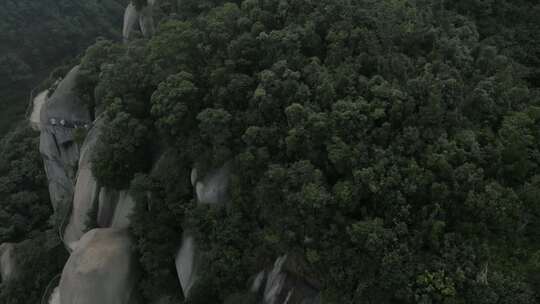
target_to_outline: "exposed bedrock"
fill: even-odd
[[[127,230],[123,229],[105,228],[107,229],[94,229],[85,234],[81,239],[65,265],[59,285],[60,303],[79,304],[128,304],[137,303],[138,295],[136,288],[139,272],[137,261],[132,242]]]
[[[56,287],[53,291],[53,292],[49,298],[48,304],[61,304],[60,301],[60,296],[59,287]]]
[[[229,162],[220,168],[211,171],[203,177],[200,177],[197,169],[193,169],[191,173],[191,182],[195,189],[195,196],[198,204],[209,204],[217,206],[225,206],[229,199],[228,191],[231,168],[231,164]],[[195,283],[198,277],[198,262],[197,258],[199,254],[197,250],[196,240],[192,232],[186,231],[183,236],[182,242],[175,258],[176,269],[181,286],[185,297],[188,297],[191,289]]]
[[[194,187],[197,201],[200,204],[225,205],[229,200],[228,192],[231,169],[231,164],[229,162],[220,168],[211,171],[203,177],[199,177],[197,169],[193,169],[191,175],[191,180]]]
[[[103,118],[99,117],[96,121],[93,127],[88,134],[81,148],[73,200],[73,207],[68,224],[65,231],[64,239],[71,249],[75,248],[76,243],[88,229],[96,226],[102,228],[112,227],[113,228],[127,228],[130,223],[130,216],[134,209],[135,203],[128,191],[119,191],[100,186],[97,181],[92,172],[92,156],[99,138],[104,122]]]
[[[192,234],[188,232],[184,232],[183,238],[181,246],[179,250],[175,259],[176,268],[179,280],[185,297],[189,297],[189,293],[195,282],[197,278],[196,267],[197,266],[196,259],[196,249],[195,240]]]
[[[46,101],[47,101],[48,97],[49,90],[45,90],[41,92],[33,99],[33,105],[31,114],[29,118],[29,122],[32,128],[35,130],[39,131],[41,128],[41,123],[40,118],[41,110]]]
[[[272,269],[258,274],[255,279],[252,286],[251,291],[259,294],[261,297],[260,304],[320,304],[320,299],[319,292],[320,286],[319,282],[307,275],[302,264],[301,260],[292,258],[286,255],[277,259]]]
[[[118,196],[118,200],[111,223],[111,228],[129,228],[131,220],[130,217],[134,211],[135,205],[135,201],[128,191],[121,191]]]
[[[79,146],[74,140],[74,126],[88,124],[90,121],[90,114],[87,107],[76,95],[74,90],[75,86],[76,78],[79,68],[77,66],[72,69],[60,83],[51,97],[45,101],[42,107],[40,115],[41,134],[40,135],[40,150],[44,163],[49,185],[49,190],[52,204],[56,212],[61,206],[66,207],[66,204],[70,204],[73,197],[74,190],[74,186],[79,158]]]
[[[4,243],[0,245],[0,282],[6,282],[13,279],[16,275],[16,263],[15,248],[15,244],[11,243]]]
[[[148,0],[147,5],[142,8],[139,11],[134,4],[130,2],[126,8],[124,15],[123,34],[123,38],[125,42],[132,38],[134,33],[139,29],[144,37],[151,37],[154,33],[155,29],[154,20],[154,13],[153,11],[156,0]]]
[[[74,192],[73,202],[73,206],[69,221],[64,234],[64,240],[72,250],[74,245],[82,236],[87,229],[87,224],[95,219],[89,218],[90,212],[93,208],[97,208],[100,189],[96,179],[92,173],[92,154],[94,150],[100,134],[101,134],[102,120],[98,119],[93,127],[87,135],[80,151],[80,159],[78,165],[78,170]]]

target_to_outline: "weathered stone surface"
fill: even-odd
[[[11,243],[5,243],[0,246],[0,282],[4,282],[8,281],[12,279],[16,276],[16,272],[15,249],[15,244]]]
[[[252,286],[251,291],[256,293],[259,292],[262,297],[260,304],[320,304],[319,287],[311,285],[309,282],[315,280],[302,276],[298,276],[299,271],[292,272],[288,270],[289,266],[293,269],[298,270],[300,266],[295,264],[296,260],[285,255],[277,259],[273,268],[269,271],[264,271],[258,274],[255,279]]]
[[[156,0],[148,0],[148,5],[143,8],[140,13],[139,24],[140,27],[144,37],[149,37],[153,36],[155,31],[154,24],[154,13],[153,11]]]
[[[47,97],[49,92],[50,91],[46,90],[41,92],[34,98],[33,102],[33,106],[31,114],[29,118],[29,122],[32,128],[35,130],[39,131],[41,127],[41,123],[40,119],[41,113],[43,106],[47,100]]]
[[[41,135],[40,136],[40,152],[44,161],[44,165],[48,180],[51,201],[56,212],[62,204],[71,204],[73,197],[74,189],[74,185],[79,157],[79,145],[73,141],[73,129],[60,125],[60,121],[64,120],[71,124],[75,122],[83,124],[90,121],[90,115],[87,107],[76,95],[74,90],[75,88],[76,78],[79,68],[77,66],[72,69],[60,83],[51,97],[45,101],[40,112]],[[55,123],[51,123],[54,119]]]
[[[90,219],[89,214],[92,209],[97,207],[100,190],[96,179],[92,173],[92,155],[100,135],[103,123],[103,119],[98,119],[91,130],[89,131],[81,148],[80,153],[80,157],[73,201],[73,206],[69,222],[64,233],[64,239],[70,248],[73,248],[74,244],[79,240],[88,228],[87,225],[88,221],[94,222],[98,219]]]
[[[226,164],[218,169],[210,172],[203,178],[198,177],[197,171],[192,171],[192,183],[195,182],[196,197],[199,204],[218,204],[225,205],[229,200],[228,190],[229,184],[230,172],[231,168],[230,164]]]
[[[197,278],[196,268],[197,264],[196,261],[196,247],[195,240],[192,234],[188,232],[184,232],[182,244],[176,256],[175,261],[178,277],[185,297],[189,296],[189,291],[193,286]]]
[[[98,227],[102,228],[111,227],[114,216],[115,211],[119,200],[119,192],[113,189],[102,187],[99,194],[99,208],[97,218],[97,223]]]
[[[134,4],[130,2],[126,8],[124,15],[123,34],[124,41],[128,41],[133,35],[136,30],[136,26],[138,25],[140,30],[144,37],[150,37],[155,33],[154,24],[154,15],[153,10],[156,0],[148,0],[147,5],[138,11]]]
[[[50,98],[46,102],[40,113],[40,120],[42,124],[50,125],[50,119],[53,118],[57,119],[58,123],[63,119],[69,122],[90,122],[90,114],[87,107],[77,96],[75,89],[77,75],[79,71],[79,66],[75,66],[65,77],[60,83]]]
[[[132,36],[135,26],[140,18],[140,14],[133,3],[129,3],[127,7],[126,8],[124,15],[123,34],[124,41],[128,41]]]
[[[78,304],[130,304],[137,299],[136,284],[138,277],[138,268],[132,242],[127,231],[122,229],[106,228],[108,229],[95,229],[90,231],[83,236],[74,250],[64,268],[59,286],[61,303]]]
[[[111,225],[112,228],[129,228],[131,220],[130,217],[134,211],[135,206],[135,202],[133,198],[129,193],[129,191],[120,191],[118,198],[118,202],[116,206],[113,219]]]
[[[60,296],[59,287],[56,287],[53,292],[49,298],[48,304],[61,304],[60,301]]]

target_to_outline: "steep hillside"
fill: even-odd
[[[126,6],[122,41],[99,39],[44,96],[40,114],[33,126],[39,130],[39,152],[46,171],[39,169],[35,133],[23,128],[7,136],[0,151],[0,220],[0,242],[8,242],[0,247],[0,303],[34,303],[40,293],[53,304],[359,304],[363,303],[420,304],[532,304],[540,302],[540,118],[538,4],[525,1],[483,1],[395,0],[238,0],[172,1],[136,0]],[[30,301],[24,296],[27,289],[35,290]]]
[[[108,0],[104,1],[90,0],[42,0],[38,1],[30,0],[3,0],[0,15],[0,96],[0,135],[4,134],[16,122],[21,120],[27,105],[30,91],[42,81],[48,77],[49,73],[63,62],[68,62],[83,50],[94,42],[96,37],[101,36],[111,38],[117,38],[119,34],[119,27],[122,9],[121,0]]]

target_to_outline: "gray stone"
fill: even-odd
[[[298,260],[292,259],[286,255],[277,259],[273,267],[270,271],[264,271],[259,273],[256,277],[252,285],[251,292],[260,292],[262,295],[261,304],[316,304],[320,303],[319,287],[311,284],[314,280],[299,275],[298,271]]]
[[[64,240],[72,250],[74,245],[82,236],[88,228],[86,223],[90,220],[95,221],[98,219],[90,219],[89,214],[92,209],[97,207],[100,190],[96,179],[92,173],[92,155],[100,135],[103,123],[103,119],[98,119],[91,130],[89,131],[81,148],[76,183],[74,191],[73,206],[69,221],[64,234]]]
[[[179,280],[185,297],[188,297],[190,290],[193,286],[197,279],[196,247],[195,240],[192,234],[188,232],[184,232],[182,244],[176,256],[175,260],[176,268]]]
[[[156,0],[148,0],[147,5],[138,11],[134,4],[130,2],[126,8],[124,15],[123,34],[124,41],[129,41],[133,34],[136,29],[137,24],[140,30],[144,37],[152,37],[155,31],[153,7],[154,7]]]
[[[29,118],[29,122],[32,128],[35,130],[39,131],[41,128],[41,124],[40,119],[41,115],[41,111],[47,99],[47,97],[49,92],[50,91],[46,90],[41,92],[33,99],[33,106],[31,114]]]
[[[114,216],[115,211],[119,200],[119,192],[115,190],[103,186],[100,190],[99,199],[99,208],[97,218],[97,223],[98,227],[102,228],[111,227]]]
[[[229,200],[228,190],[231,167],[232,166],[228,163],[216,170],[210,171],[204,178],[200,179],[196,170],[192,171],[192,183],[195,182],[195,191],[198,204],[202,204],[225,205]]]
[[[56,212],[61,206],[68,207],[64,204],[71,204],[74,192],[74,186],[80,150],[78,145],[73,139],[73,130],[59,125],[52,125],[51,120],[66,120],[72,122],[90,122],[90,115],[87,106],[76,96],[75,91],[76,79],[79,67],[77,66],[72,69],[60,83],[51,97],[45,101],[40,112],[40,122],[41,126],[40,143],[40,152],[43,159],[48,181],[51,200],[53,206]]]
[[[83,236],[64,267],[59,287],[61,303],[78,304],[130,304],[138,298],[136,288],[139,272],[131,238],[126,230],[120,229],[106,228],[108,229],[95,229],[90,231]]]
[[[60,301],[60,296],[59,287],[56,287],[53,292],[49,298],[48,304],[61,304]]]
[[[134,211],[135,206],[135,202],[133,198],[129,193],[129,191],[120,191],[119,195],[118,200],[111,225],[112,228],[129,228],[131,220],[130,218]]]
[[[15,244],[11,243],[3,243],[0,247],[0,282],[6,282],[13,279],[16,275],[16,271],[15,248]]]

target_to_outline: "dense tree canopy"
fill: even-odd
[[[0,135],[2,135],[22,117],[31,89],[42,81],[57,66],[75,56],[94,41],[96,37],[101,36],[111,38],[117,37],[121,26],[122,0],[42,0],[38,1],[30,0],[4,0],[0,14],[0,93],[1,97],[0,102]]]
[[[123,45],[103,39],[85,51],[77,84],[78,93],[105,122],[93,158],[93,173],[102,186],[131,190],[137,202],[132,227],[143,272],[139,288],[148,303],[166,294],[181,303],[253,303],[253,299],[244,295],[249,279],[286,252],[304,261],[307,271],[322,284],[322,303],[495,303],[531,304],[540,302],[540,69],[539,5],[526,1],[343,0],[236,0],[185,0],[159,2],[160,26],[152,39],[136,39]],[[38,290],[55,274],[65,257],[56,253],[59,242],[50,231],[50,210],[34,134],[20,128],[3,139],[0,150],[0,241],[31,239],[20,246],[25,269],[36,269],[37,281],[28,280],[0,288],[0,300],[20,304],[24,290]],[[197,167],[200,176],[227,163],[231,165],[230,200],[227,208],[196,205],[190,179],[191,167]],[[201,275],[187,300],[180,293],[173,260],[184,232],[194,235],[200,252]],[[19,84],[44,65],[28,60],[21,45],[6,51],[0,46],[3,83]],[[43,50],[43,58],[53,58],[56,52]],[[48,254],[59,258],[42,261],[36,258]],[[83,4],[102,11],[94,0]],[[6,41],[14,41],[11,31],[5,32]],[[47,44],[35,36],[31,43]],[[32,251],[41,241],[48,245]]]
[[[0,142],[0,244],[7,242],[16,243],[14,252],[17,274],[13,279],[7,282],[0,282],[0,303],[13,304],[38,303],[47,285],[61,270],[67,256],[59,238],[57,228],[54,223],[53,211],[49,196],[44,168],[38,148],[39,144],[39,134],[26,126],[20,126],[8,133]]]
[[[177,294],[178,290],[166,284],[174,271],[172,260],[176,247],[163,247],[164,240],[179,240],[182,230],[197,231],[197,239],[203,249],[207,276],[199,281],[197,303],[216,303],[245,288],[247,279],[284,252],[300,253],[323,282],[323,303],[536,303],[539,299],[540,206],[537,198],[540,191],[540,97],[538,93],[538,50],[536,7],[526,2],[499,4],[491,1],[459,1],[442,6],[440,1],[325,1],[181,1],[176,14],[164,19],[156,36],[149,41],[134,41],[96,70],[83,70],[97,80],[93,98],[108,110],[110,127],[121,121],[138,121],[121,141],[130,141],[125,145],[109,144],[116,131],[104,132],[94,170],[98,179],[120,181],[123,187],[139,172],[132,188],[152,196],[140,195],[134,228],[146,274],[142,285],[148,299],[165,292]],[[189,189],[189,163],[204,171],[229,160],[234,163],[230,207],[224,210],[195,206],[191,195]],[[177,161],[165,169],[144,170],[140,165],[156,157],[144,151],[150,145],[174,149]],[[519,11],[526,16],[517,23],[496,18],[507,13],[515,19]],[[112,47],[103,42],[94,52],[105,52]],[[115,160],[128,147],[131,154]],[[485,17],[484,4],[493,10]],[[514,44],[510,51],[503,43]],[[129,170],[113,170],[116,165]],[[172,176],[169,168],[179,168]]]

